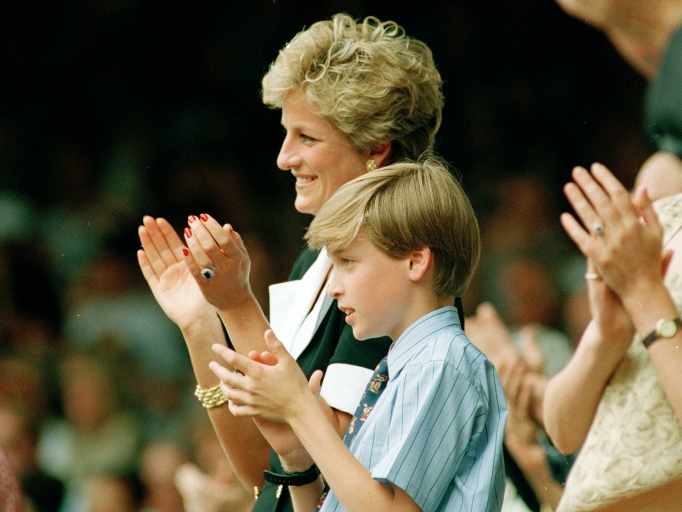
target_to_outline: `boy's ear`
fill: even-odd
[[[408,261],[409,267],[408,271],[411,280],[415,282],[421,281],[430,269],[431,269],[433,260],[433,255],[429,247],[424,247],[411,253],[410,253]]]

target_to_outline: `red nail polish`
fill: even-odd
[[[202,213],[199,217],[200,218],[202,222],[207,222],[209,218],[207,214]]]
[[[189,251],[188,249],[183,247],[182,250],[182,252],[184,256],[188,256],[189,255]]]
[[[191,238],[192,236],[192,230],[189,228],[185,228],[184,231],[184,235],[185,233],[186,238]]]
[[[188,218],[189,223],[195,222],[197,219],[197,217],[193,215],[190,215]]]

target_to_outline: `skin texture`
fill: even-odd
[[[277,161],[278,167],[284,171],[289,171],[296,179],[296,193],[295,206],[298,212],[315,215],[327,199],[343,184],[365,173],[367,161],[370,157],[370,151],[359,151],[352,148],[342,132],[311,111],[303,91],[296,90],[289,93],[284,101],[281,122],[286,134]]]
[[[364,237],[361,232],[355,241],[346,249],[330,255],[333,263],[333,269],[328,290],[329,295],[338,300],[339,308],[346,313],[346,322],[352,326],[355,337],[360,340],[387,335],[395,341],[406,328],[422,316],[421,309],[413,310],[410,303],[413,281],[402,281],[393,277],[409,271],[416,265],[422,265],[421,251],[415,251],[411,258],[392,258],[375,246]],[[376,272],[377,267],[383,269],[381,273]]]

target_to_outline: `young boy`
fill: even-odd
[[[293,359],[269,330],[265,337],[271,352],[251,353],[247,359],[217,344],[213,349],[234,368],[233,372],[213,362],[210,367],[221,380],[232,414],[255,418],[282,460],[286,475],[265,474],[267,480],[288,485],[296,511],[315,510],[324,485],[317,468],[330,489],[322,505],[322,511],[422,510],[427,511],[493,511],[501,508],[504,488],[504,472],[502,450],[506,413],[504,394],[492,365],[464,335],[453,300],[467,288],[479,257],[480,243],[477,221],[466,195],[443,163],[433,156],[416,163],[398,163],[366,174],[341,187],[321,209],[305,235],[311,248],[325,246],[334,264],[327,292],[336,299],[358,340],[387,335],[394,341],[387,357],[387,372],[380,364],[346,432],[345,445],[331,425],[317,401],[322,372],[315,372],[308,383]]]

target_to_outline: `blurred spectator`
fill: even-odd
[[[35,512],[58,512],[64,492],[64,486],[62,482],[44,472],[38,464],[37,455],[37,441],[38,433],[37,428],[33,421],[17,407],[5,405],[0,405],[0,447],[6,454],[20,482],[25,498]]]
[[[165,315],[154,299],[140,274],[135,257],[135,252],[139,244],[136,240],[136,227],[126,225],[114,236],[109,237],[92,261],[72,284],[64,320],[64,338],[69,348],[77,350],[98,350],[113,357],[130,358],[126,363],[126,370],[148,378],[182,383],[192,372],[182,337],[175,326]]]
[[[144,487],[144,497],[141,508],[142,512],[180,512],[184,511],[182,496],[177,488],[174,480],[177,469],[182,465],[188,462],[188,456],[180,446],[170,443],[162,443],[158,442],[149,444],[144,448],[140,457],[139,468],[140,479]]]
[[[244,488],[233,473],[232,468],[222,449],[211,424],[204,420],[195,428],[193,438],[194,463],[188,463],[181,466],[176,472],[175,478],[177,486],[182,495],[186,512],[248,512],[252,509],[254,502],[254,495],[252,491]]]
[[[59,361],[59,374],[64,416],[51,419],[42,428],[39,439],[38,450],[40,465],[51,475],[66,483],[65,510],[76,510],[82,503],[85,480],[94,476],[112,474],[127,474],[135,471],[140,443],[140,427],[136,418],[129,409],[123,407],[113,378],[105,364],[95,357],[83,354],[70,354]]]
[[[54,390],[56,382],[52,381],[35,361],[24,356],[14,355],[0,358],[0,403],[10,405],[26,411],[31,417],[33,421],[40,422],[56,412],[57,405],[47,398],[55,392],[55,401],[58,400],[58,394]]]
[[[585,258],[581,255],[576,254],[567,261],[560,273],[559,277],[564,296],[562,306],[562,324],[564,327],[564,331],[571,341],[574,348],[578,343],[584,331],[592,317],[589,305],[586,282],[584,277],[586,270],[586,265]]]
[[[555,370],[545,362],[547,357],[560,361],[552,349],[551,343],[540,344],[536,336],[539,332],[536,325],[518,325],[518,345],[514,344],[511,331],[491,304],[483,302],[477,309],[475,315],[466,318],[465,329],[468,337],[492,362],[499,374],[509,406],[509,414],[505,431],[505,462],[507,474],[507,486],[502,512],[539,511],[542,503],[555,507],[562,493],[562,487],[574,460],[561,454],[550,444],[543,427],[543,405],[545,388],[548,378],[548,369]],[[572,356],[569,349],[568,360]]]
[[[141,491],[139,483],[134,477],[124,477],[113,475],[102,475],[89,478],[84,482],[83,501],[79,508],[71,508],[64,511],[72,512],[138,512],[140,508]]]
[[[30,512],[29,508],[25,506],[19,483],[14,473],[12,466],[2,450],[0,450],[0,512]]]
[[[10,241],[0,244],[0,302],[0,353],[18,352],[29,356],[41,363],[52,359],[60,347],[61,315],[61,299],[54,286],[51,262],[43,246],[31,239],[23,241]]]

